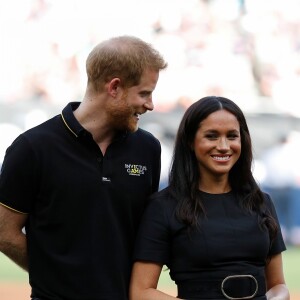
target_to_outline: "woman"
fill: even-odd
[[[281,252],[286,250],[282,237],[275,210],[270,197],[262,192],[254,179],[251,171],[252,159],[252,148],[249,130],[243,113],[235,103],[226,98],[210,96],[201,99],[189,107],[185,113],[178,129],[168,187],[152,196],[142,221],[136,244],[130,290],[130,300],[156,299],[176,299],[156,289],[162,266],[167,265],[170,270],[170,276],[176,282],[178,289],[178,298],[183,299],[289,299],[289,294],[284,278]]]

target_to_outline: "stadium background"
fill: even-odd
[[[7,147],[17,135],[57,113],[70,101],[80,101],[86,84],[85,65],[86,56],[96,43],[111,36],[125,34],[138,36],[151,43],[162,53],[169,64],[169,68],[162,73],[154,97],[155,111],[142,116],[141,126],[147,128],[160,138],[166,152],[164,163],[163,176],[166,174],[175,133],[181,116],[187,106],[205,95],[221,95],[236,101],[246,114],[253,139],[256,165],[260,167],[260,159],[263,152],[274,144],[284,134],[300,132],[300,1],[296,0],[120,0],[100,0],[0,0],[0,165]],[[1,255],[0,260],[0,300],[28,299],[27,275]],[[290,246],[286,254],[287,261],[286,275],[294,291],[300,293],[300,273],[295,267],[300,261],[300,249]],[[12,292],[24,288],[22,296],[14,297]],[[258,167],[256,173],[259,180],[261,175]],[[166,279],[162,279],[162,283],[169,287]],[[8,287],[9,295],[5,295]]]

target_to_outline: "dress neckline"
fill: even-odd
[[[211,196],[209,195],[214,196],[222,196],[222,195],[224,196],[229,195],[233,193],[232,190],[228,191],[229,192],[219,193],[211,193],[200,190],[199,191],[201,194]]]

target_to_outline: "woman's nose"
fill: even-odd
[[[228,150],[229,148],[229,146],[227,138],[220,138],[218,142],[217,148],[220,150]]]

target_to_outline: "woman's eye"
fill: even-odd
[[[229,134],[228,139],[233,140],[239,137],[237,134],[231,134],[233,135],[230,135]]]
[[[206,138],[212,140],[219,138],[217,136],[217,135],[212,134],[208,134],[207,136],[206,134]]]

